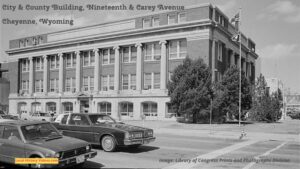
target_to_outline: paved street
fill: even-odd
[[[210,125],[180,124],[173,122],[129,122],[127,123],[142,125],[155,128],[157,140],[149,145],[145,145],[135,150],[131,150],[127,148],[122,148],[113,153],[107,153],[98,148],[94,149],[100,154],[97,157],[86,163],[85,167],[108,168],[120,167],[131,168],[166,168],[170,169],[177,168],[190,168],[194,169],[199,168],[239,168],[243,169],[256,168],[262,168],[266,169],[270,168],[300,168],[300,153],[299,130],[299,121],[286,120],[284,123],[268,124],[263,123],[246,125],[243,128],[247,134],[243,139],[239,139],[241,129],[234,125],[213,125],[213,130],[210,130]],[[289,131],[284,134],[284,130]],[[202,129],[197,127],[202,126]]]

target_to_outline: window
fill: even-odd
[[[31,107],[31,111],[32,113],[41,112],[42,111],[41,107],[41,103],[37,102],[33,102],[35,103],[32,103]]]
[[[137,52],[137,48],[134,46],[130,46],[128,47],[123,47],[122,50],[122,55],[123,61],[121,62],[125,63],[136,62]]]
[[[143,103],[143,114],[146,116],[157,116],[157,103],[151,102],[145,102],[147,103]]]
[[[154,73],[154,89],[159,89],[160,87],[160,73]]]
[[[23,59],[21,62],[22,72],[28,72],[29,70],[29,60],[27,59]]]
[[[147,28],[151,27],[151,19],[147,18],[145,19],[143,19],[143,28]]]
[[[57,56],[51,56],[50,59],[50,69],[58,69],[59,67],[59,56],[55,55]]]
[[[35,60],[35,69],[36,71],[40,71],[43,70],[43,61],[41,57],[37,57]]]
[[[76,87],[75,84],[76,86],[75,78],[66,78],[65,89],[66,92],[75,92]]]
[[[56,103],[52,102],[48,103],[47,104],[47,111],[48,113],[52,113],[56,114]]]
[[[131,74],[130,79],[130,89],[135,90],[136,90],[136,74]]]
[[[158,17],[154,17],[152,20],[152,26],[154,27],[158,27],[160,22]]]
[[[36,80],[35,83],[35,92],[43,92],[43,80]]]
[[[145,73],[144,76],[144,90],[146,90],[151,89],[152,83],[152,74],[150,73]]]
[[[92,76],[86,76],[84,77],[83,78],[83,91],[93,91],[94,89],[94,77]]]
[[[109,90],[114,90],[114,77],[115,76],[111,75],[109,77]]]
[[[161,48],[158,42],[156,43],[149,43],[145,45],[145,59],[146,61],[155,60],[160,60],[161,52]]]
[[[179,13],[178,16],[178,21],[179,23],[184,22],[186,22],[186,13]]]
[[[95,61],[95,56],[94,51],[84,51],[86,52],[82,52],[83,56],[83,66],[93,66]]]
[[[22,92],[27,93],[28,93],[29,87],[29,80],[23,80],[21,84],[22,86],[21,85]]]
[[[169,42],[169,57],[170,59],[181,58],[185,58],[187,55],[187,42],[184,38],[183,40],[173,40]]]
[[[69,124],[72,125],[85,126],[90,125],[88,120],[86,116],[84,115],[78,114],[74,115],[76,114],[72,114],[69,121]]]
[[[21,138],[19,134],[18,128],[14,126],[4,126],[4,128],[3,133],[1,138],[4,139],[6,139],[11,140],[12,138],[12,136],[14,136],[21,140]]]
[[[122,102],[124,103],[120,103],[120,112],[121,116],[128,116],[133,117],[133,103],[127,102]]]
[[[129,78],[128,74],[123,74],[122,77],[122,89],[124,90],[128,90],[129,82]]]
[[[66,68],[75,68],[76,64],[76,57],[74,53],[69,53],[67,54],[66,55]]]
[[[103,75],[101,78],[101,83],[102,81],[101,85],[101,89],[104,91],[110,90],[114,90],[114,76],[112,75]]]
[[[108,114],[106,115],[111,115],[111,103],[106,102],[103,102],[99,103],[99,106],[98,111],[101,113]]]
[[[50,92],[58,92],[58,79],[50,79]]]
[[[115,50],[113,49],[103,49],[100,54],[102,55],[102,63],[103,65],[108,64],[113,64],[115,59]]]
[[[218,44],[218,60],[221,61],[222,61],[223,53],[223,45],[220,41]]]
[[[64,108],[64,112],[62,113],[73,113],[73,103],[69,102],[65,102],[67,103],[63,103]]]
[[[169,15],[168,16],[168,24],[175,24],[176,22],[176,15],[175,14],[171,14]]]

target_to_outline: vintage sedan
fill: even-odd
[[[49,122],[33,121],[13,120],[8,121],[0,123],[0,162],[15,164],[15,158],[58,158],[59,164],[57,165],[53,164],[43,165],[39,164],[29,165],[31,167],[37,167],[35,168],[44,167],[63,167],[75,165],[82,165],[87,159],[95,157],[98,153],[91,150],[91,145],[85,141],[61,135],[57,129]]]
[[[155,140],[155,137],[153,137],[153,130],[151,129],[134,126],[118,122],[109,116],[105,114],[93,113],[71,113],[69,114],[61,114],[58,116],[53,124],[60,130],[61,130],[64,135],[81,139],[87,141],[92,144],[101,145],[104,151],[110,152],[115,150],[119,146],[127,146],[135,148],[143,144],[147,144]]]

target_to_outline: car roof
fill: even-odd
[[[81,114],[86,115],[108,115],[104,113],[66,113],[64,114],[59,114],[62,115],[70,114],[75,115],[83,115]]]
[[[12,120],[8,121],[2,122],[0,124],[10,125],[21,126],[30,125],[39,124],[48,123],[50,122],[40,121],[36,121],[20,120]]]

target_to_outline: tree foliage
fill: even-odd
[[[171,82],[168,85],[168,89],[171,99],[170,103],[172,107],[179,116],[183,116],[185,115],[194,117],[193,120],[197,119],[195,117],[200,117],[203,119],[207,119],[208,114],[209,115],[207,110],[210,104],[210,100],[212,92],[211,87],[211,77],[210,68],[204,63],[202,59],[194,60],[189,59],[191,58],[186,58],[181,65],[175,68],[174,72],[171,78]]]
[[[234,119],[238,119],[239,117],[239,83],[240,79],[239,74],[239,70],[240,69],[235,66],[233,66],[226,70],[224,74],[223,79],[216,83],[215,87],[214,110],[214,114],[220,117],[220,116],[224,116],[228,114],[230,118]],[[246,77],[244,72],[242,72],[241,85],[241,108],[243,112],[250,109],[252,104],[252,96],[251,85],[247,78]]]

